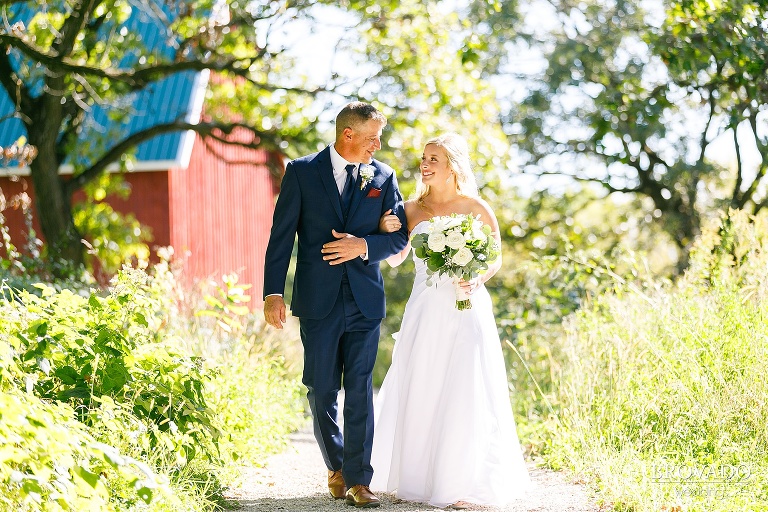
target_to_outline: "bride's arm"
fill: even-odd
[[[491,234],[497,242],[499,249],[499,254],[496,260],[491,264],[486,272],[480,276],[481,281],[480,282],[484,284],[486,282],[496,274],[502,265],[501,241],[499,223],[492,209],[485,200],[479,199],[480,212],[480,220],[491,227],[492,232]]]
[[[496,230],[492,232],[491,236],[493,236],[497,243],[499,248],[499,254],[496,260],[491,264],[486,272],[480,276],[479,276],[483,284],[496,274],[500,269],[502,264],[501,240],[498,226],[496,226]]]
[[[462,281],[461,286],[470,294],[474,292],[480,285],[485,283],[493,277],[498,271],[502,265],[501,241],[499,224],[490,206],[484,200],[478,199],[478,206],[481,221],[491,227],[492,231],[491,235],[496,241],[499,247],[499,254],[497,258],[488,268],[486,272],[472,279],[468,282]]]
[[[391,209],[380,218],[379,227],[380,232],[385,233],[396,231],[400,229],[400,219],[395,215],[391,213]],[[401,264],[407,257],[411,249],[410,240],[409,240],[404,249],[398,253],[397,253],[385,259],[390,266],[395,267]]]
[[[393,267],[399,266],[407,257],[411,249],[410,239],[405,248],[401,252],[389,257],[386,260],[389,265]]]
[[[499,249],[499,254],[496,260],[491,264],[486,272],[480,276],[481,282],[483,284],[494,276],[502,266],[502,258],[500,230],[498,221],[492,209],[485,200],[479,199],[481,209],[480,214],[480,219],[485,223],[490,226],[492,231],[491,235],[495,239]]]

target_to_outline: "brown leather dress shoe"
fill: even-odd
[[[345,494],[347,490],[342,474],[341,470],[334,471],[329,469],[328,474],[328,486],[330,493],[334,499],[341,499],[345,498]]]
[[[347,491],[346,496],[346,502],[348,505],[352,505],[359,508],[372,508],[379,507],[380,505],[379,499],[375,496],[368,486],[359,484],[354,486]]]

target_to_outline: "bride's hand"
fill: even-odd
[[[476,277],[468,281],[461,279],[459,282],[460,287],[468,294],[470,295],[476,291],[482,283],[479,277]]]
[[[381,218],[379,222],[379,228],[380,232],[387,233],[394,232],[400,230],[402,226],[399,218],[395,215],[391,213],[392,211],[390,208]]]

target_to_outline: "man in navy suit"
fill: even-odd
[[[265,259],[264,306],[265,319],[272,326],[281,329],[286,318],[286,307],[282,296],[294,241],[298,234],[298,252],[291,307],[292,313],[300,319],[300,332],[305,354],[303,379],[314,421],[314,432],[327,466],[329,491],[334,498],[346,498],[347,503],[364,508],[379,506],[379,501],[369,488],[373,470],[370,464],[374,425],[372,391],[372,372],[376,356],[381,321],[385,314],[384,288],[379,263],[407,246],[407,232],[402,200],[393,168],[373,159],[374,152],[381,148],[381,134],[387,119],[370,104],[354,101],[344,107],[336,118],[336,141],[320,152],[291,161],[287,166],[274,213],[273,224]],[[400,218],[400,231],[379,234],[379,219],[389,210]],[[345,392],[343,437],[337,422],[337,393],[341,389],[342,377]]]

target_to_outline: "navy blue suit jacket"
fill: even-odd
[[[336,300],[342,280],[342,267],[346,268],[350,286],[356,302],[363,315],[368,318],[385,318],[385,301],[383,281],[378,263],[403,249],[407,242],[407,228],[402,199],[393,169],[385,164],[374,159],[371,165],[375,168],[374,178],[362,190],[356,185],[346,223],[344,220],[337,185],[334,179],[329,146],[320,152],[291,161],[287,166],[274,212],[273,223],[265,260],[264,296],[284,293],[285,281],[295,238],[298,234],[298,252],[291,307],[294,316],[310,319],[321,319],[327,316]],[[322,259],[321,247],[334,239],[332,229],[366,239],[368,249],[368,262],[358,257],[341,265],[331,265]],[[387,234],[379,234],[378,221],[389,208],[401,219],[402,227],[400,231]]]

